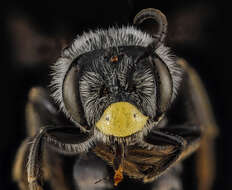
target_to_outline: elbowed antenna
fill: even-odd
[[[166,17],[161,11],[153,8],[148,8],[140,11],[134,18],[133,23],[138,26],[144,23],[144,21],[149,20],[147,19],[152,19],[156,22],[158,23],[158,29],[156,33],[155,34],[153,30],[149,31],[148,31],[154,39],[155,47],[159,47],[164,41],[166,37],[168,24]]]
[[[158,54],[151,56],[157,48],[161,47],[163,44],[166,37],[168,24],[166,17],[161,11],[153,8],[148,8],[140,11],[135,17],[133,21],[134,25],[139,26],[146,32],[150,34],[153,38],[154,39],[152,43],[147,46],[147,54],[149,57],[150,62],[152,63],[156,72],[157,104],[157,116],[161,116],[168,108],[171,101],[172,96],[173,92],[173,79],[169,69],[167,65],[158,55]],[[151,22],[146,22],[148,23],[145,22],[150,20],[154,21],[157,23]],[[158,23],[158,27],[157,29],[157,25]]]

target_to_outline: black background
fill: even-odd
[[[208,91],[220,131],[220,135],[217,139],[217,175],[214,189],[232,190],[232,177],[231,125],[232,120],[231,113],[232,102],[231,95],[232,72],[230,47],[229,38],[230,34],[228,31],[231,21],[229,6],[222,1],[207,1],[197,0],[185,1],[181,0],[177,1],[169,1],[165,0],[148,2],[144,1],[121,0],[113,1],[103,1],[77,0],[74,2],[70,1],[26,2],[21,1],[17,3],[8,1],[1,5],[1,19],[2,23],[1,48],[1,63],[0,67],[1,71],[1,97],[0,102],[2,113],[1,112],[0,153],[0,190],[17,189],[15,184],[11,180],[11,168],[15,153],[20,143],[25,136],[24,125],[24,108],[26,101],[28,91],[32,86],[47,85],[49,80],[48,73],[49,66],[57,57],[64,43],[62,42],[68,42],[78,34],[91,29],[131,23],[134,15],[140,10],[144,8],[153,7],[161,10],[167,17],[169,24],[168,44],[176,54],[183,57],[188,60],[193,67],[198,71]],[[33,56],[30,57],[30,50]]]

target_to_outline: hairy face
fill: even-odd
[[[51,84],[52,95],[54,99],[59,105],[60,108],[75,125],[81,128],[95,128],[95,126],[104,134],[109,136],[126,137],[142,130],[145,134],[151,127],[166,111],[175,98],[180,84],[182,72],[171,53],[169,48],[161,44],[157,47],[150,46],[154,40],[152,37],[140,31],[133,27],[124,27],[120,28],[111,28],[104,30],[91,31],[80,36],[67,48],[63,52],[61,56],[53,66],[53,76]]]
[[[86,55],[81,58],[82,68],[80,70],[79,87],[80,99],[82,104],[86,119],[89,125],[94,125],[100,118],[106,108],[113,103],[118,102],[127,102],[135,106],[143,114],[151,118],[155,117],[156,111],[156,89],[154,72],[151,64],[147,58],[138,59],[143,55],[144,51],[143,48],[131,47],[129,51],[126,52],[119,48],[110,50],[106,52],[95,52],[90,55]]]

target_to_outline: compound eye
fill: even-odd
[[[79,88],[79,84],[77,81],[77,80],[79,73],[79,67],[77,67],[73,66],[66,75],[66,76],[63,83],[63,98],[64,106],[67,111],[72,117],[75,121],[81,124],[82,124],[85,122],[83,118],[84,112],[83,114],[81,105],[82,106],[77,89]]]
[[[157,93],[157,107],[158,107],[160,112],[162,113],[166,111],[170,103],[172,95],[173,88],[173,84],[171,75],[169,70],[167,66],[161,59],[157,58],[149,57],[150,62],[154,65],[156,72]]]

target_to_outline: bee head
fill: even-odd
[[[155,121],[166,111],[175,97],[181,78],[181,69],[176,63],[168,48],[164,44],[167,27],[166,17],[159,11],[155,9],[147,9],[140,12],[134,19],[134,26],[123,27],[119,28],[111,28],[104,30],[91,31],[82,35],[77,37],[70,46],[63,51],[62,55],[58,60],[53,67],[53,74],[52,87],[54,99],[59,103],[60,107],[72,121],[79,125],[87,125],[91,127],[97,127],[103,134],[119,137],[126,137],[142,130],[149,120]],[[151,31],[139,29],[146,19],[154,19],[158,24],[158,30],[155,34]]]

